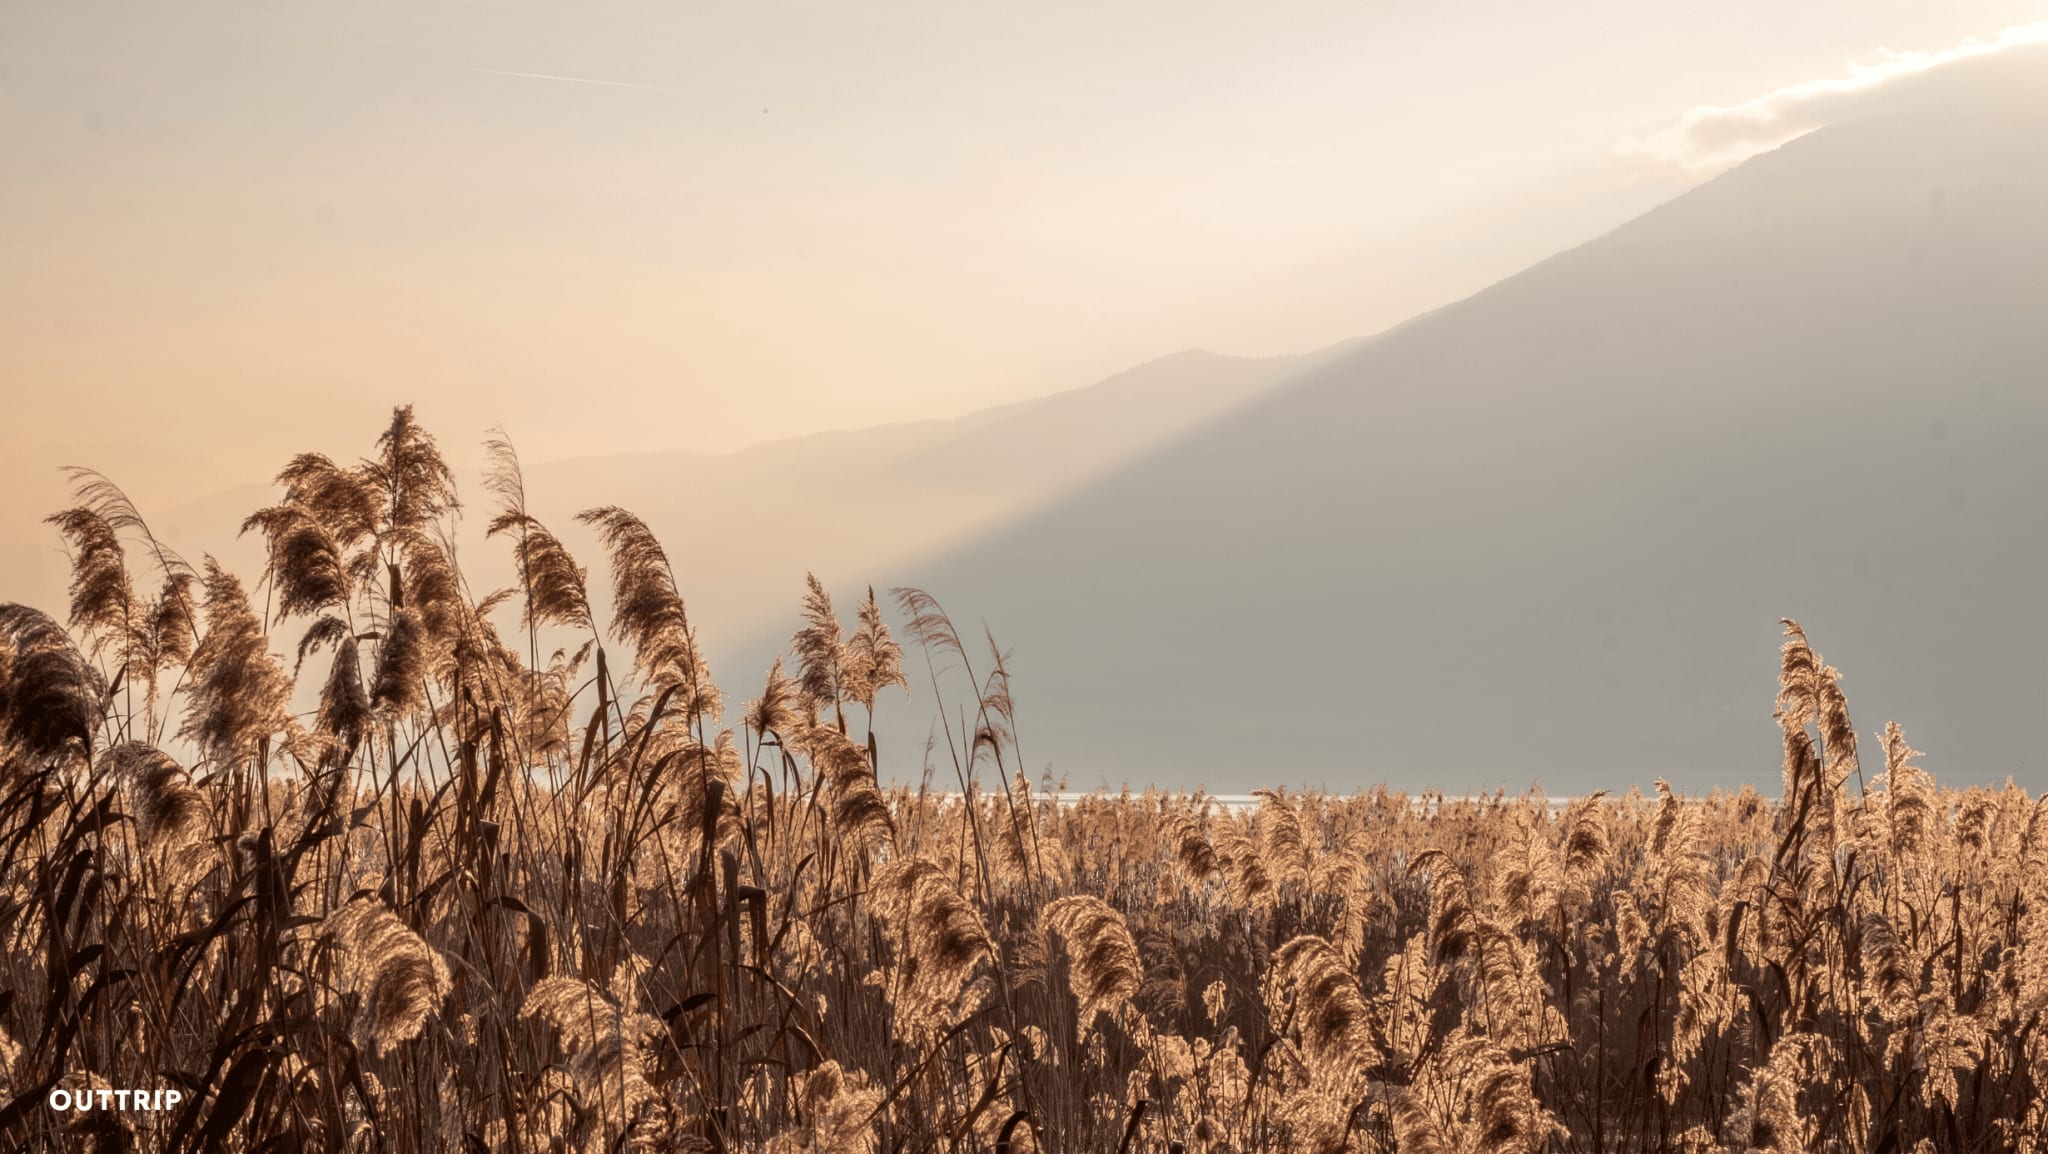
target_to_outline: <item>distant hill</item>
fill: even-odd
[[[1814,133],[1752,161],[1596,240],[1311,369],[1243,410],[1014,525],[899,571],[967,619],[985,620],[1010,648],[1026,752],[1082,787],[1127,780],[1236,790],[1272,781],[1523,789],[1535,780],[1555,794],[1669,778],[1685,787],[1777,779],[1772,701],[1779,616],[1798,616],[1838,667],[1871,763],[1874,730],[1896,718],[1934,771],[1961,780],[2048,782],[2048,133],[2048,59],[2034,50],[1988,65],[1946,67],[1879,112]]]
[[[1241,404],[1336,351],[1318,355],[1244,359],[1196,350],[1170,355],[1090,385],[946,420],[924,421],[766,442],[732,454],[685,452],[603,456],[528,465],[531,504],[603,579],[600,550],[573,517],[593,505],[622,504],[646,518],[668,543],[695,617],[709,644],[741,641],[793,616],[807,569],[840,583],[879,580],[895,566],[1040,508]],[[257,541],[235,539],[244,515],[273,499],[273,488],[254,476],[236,485],[207,464],[143,450],[75,446],[0,465],[0,514],[8,533],[36,543],[0,556],[0,596],[61,608],[65,576],[61,542],[38,521],[66,499],[60,462],[99,467],[128,489],[160,535],[194,560],[210,552],[253,581],[263,563]],[[459,539],[466,570],[483,586],[512,580],[503,543],[483,540],[488,500],[478,477],[465,475],[461,487],[472,506]],[[335,443],[333,430],[323,428],[299,444],[276,445],[277,464],[306,449],[344,457],[369,453],[377,430],[363,429],[357,443]],[[457,445],[465,430],[434,429],[445,445]],[[735,687],[766,671],[733,668]]]
[[[527,471],[532,504],[590,562],[600,555],[571,519],[576,511],[600,504],[622,504],[644,517],[668,543],[695,618],[716,650],[792,619],[807,569],[834,584],[877,582],[910,560],[1003,525],[1067,495],[1275,386],[1318,359],[1314,357],[1241,358],[1191,350],[1162,358],[1089,386],[947,420],[917,422],[767,442],[728,456],[688,453],[592,458],[533,465]],[[736,669],[734,691],[767,670]]]
[[[0,601],[24,601],[61,615],[67,603],[68,564],[60,536],[42,520],[65,505],[70,492],[64,466],[84,466],[107,472],[149,509],[168,510],[229,485],[235,478],[215,462],[170,449],[149,446],[97,443],[81,439],[76,430],[48,430],[48,438],[0,452]],[[223,529],[231,536],[239,520]]]

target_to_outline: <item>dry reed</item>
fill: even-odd
[[[647,523],[617,507],[585,512],[606,551],[610,604],[593,602],[585,569],[529,508],[516,454],[501,433],[489,442],[490,536],[512,550],[513,589],[472,594],[452,558],[455,482],[430,437],[401,409],[361,464],[305,453],[278,474],[279,500],[244,523],[265,545],[259,598],[210,559],[195,571],[155,538],[129,498],[99,473],[76,472],[77,503],[51,520],[74,557],[68,627],[26,606],[0,605],[0,1133],[7,1148],[195,1151],[1164,1151],[2041,1151],[2048,1141],[2048,817],[2022,789],[1941,788],[1894,724],[1877,735],[1884,769],[1866,781],[1841,677],[1788,621],[1775,701],[1785,749],[1781,793],[1587,795],[1556,811],[1536,798],[1260,793],[1255,809],[1220,808],[1202,794],[1098,794],[1057,805],[1026,776],[1005,654],[968,645],[932,596],[897,590],[907,638],[928,660],[943,724],[923,763],[955,774],[940,793],[873,735],[873,716],[908,679],[880,600],[863,589],[848,632],[822,582],[807,577],[789,658],[730,722],[686,611],[677,569]],[[178,1087],[180,1105],[160,1113],[54,1113],[51,1090]]]

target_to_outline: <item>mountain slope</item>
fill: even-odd
[[[2036,53],[1928,79],[1917,99],[1791,142],[1589,244],[1318,367],[1253,406],[1017,526],[903,572],[1011,645],[1018,706],[1032,756],[1084,785],[1128,779],[1228,789],[1272,780],[1523,788],[1533,780],[1558,793],[1669,777],[1686,787],[1776,778],[1775,728],[1770,717],[1778,616],[1799,615],[1837,666],[1864,734],[1896,717],[1935,770],[1978,779],[2046,780],[2036,719],[2048,701],[2048,518],[2038,511],[2048,488],[2048,217],[2048,67]]]
[[[1272,387],[1332,352],[1251,360],[1198,351],[1175,353],[1092,385],[945,420],[925,421],[767,442],[729,455],[682,452],[598,457],[528,465],[531,505],[587,563],[597,565],[602,552],[574,515],[594,505],[620,504],[642,515],[668,543],[695,617],[714,653],[791,617],[807,568],[839,583],[879,580],[896,564],[1005,523],[1080,487]],[[210,553],[253,582],[263,565],[259,541],[235,536],[244,516],[275,496],[267,484],[226,485],[218,469],[122,450],[77,446],[37,461],[0,464],[0,527],[36,545],[0,553],[0,600],[17,599],[62,610],[66,576],[60,540],[39,520],[66,499],[58,460],[93,464],[127,487],[161,537],[193,559]],[[504,543],[484,540],[487,496],[477,475],[463,474],[461,488],[472,504],[458,539],[466,569],[480,591],[513,580]],[[345,440],[326,430],[303,444],[276,446],[278,465],[300,450],[319,450],[346,460],[369,451],[377,430],[361,429]],[[435,429],[446,447],[461,453],[461,430]],[[723,664],[741,683],[766,670]]]
[[[534,507],[589,560],[598,554],[570,522],[577,509],[618,503],[642,515],[671,546],[691,608],[715,651],[792,617],[807,569],[836,584],[878,581],[907,560],[988,532],[1072,492],[1247,401],[1330,354],[1249,359],[1192,350],[1158,359],[1096,384],[946,420],[925,421],[767,442],[731,455],[665,454],[535,464],[527,472]],[[763,668],[736,670],[750,681]]]
[[[69,566],[61,537],[43,519],[68,503],[71,485],[64,471],[68,465],[96,468],[113,477],[149,509],[170,509],[229,483],[233,476],[212,460],[154,446],[89,442],[78,438],[81,430],[52,430],[47,439],[0,457],[0,601],[25,601],[61,616],[68,603]],[[221,526],[223,536],[231,536],[239,521]],[[160,522],[153,527],[162,532],[167,526]]]

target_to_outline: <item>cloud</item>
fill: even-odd
[[[1852,63],[1844,74],[1786,86],[1733,106],[1702,105],[1689,110],[1674,125],[1645,137],[1624,137],[1613,146],[1616,155],[1658,166],[1672,166],[1695,173],[1727,167],[1870,106],[1895,81],[1959,61],[2001,53],[2018,47],[2048,43],[2048,20],[2006,29],[1991,39],[1972,38],[1946,50],[1934,52],[1896,52],[1881,48],[1876,63]]]

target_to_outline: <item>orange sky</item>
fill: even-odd
[[[11,408],[0,451],[18,456],[47,443],[148,443],[257,476],[292,449],[365,444],[392,403],[411,400],[461,455],[489,423],[504,421],[532,459],[620,450],[728,447],[816,429],[945,414],[1076,385],[1185,346],[1239,353],[1296,352],[1372,331],[1465,293],[1668,197],[1700,174],[1616,154],[1623,138],[1652,138],[1701,103],[1733,104],[1894,47],[1939,48],[2048,14],[2048,3],[1444,3],[1142,3],[987,7],[932,3],[854,5],[10,4],[0,24],[0,370]]]

